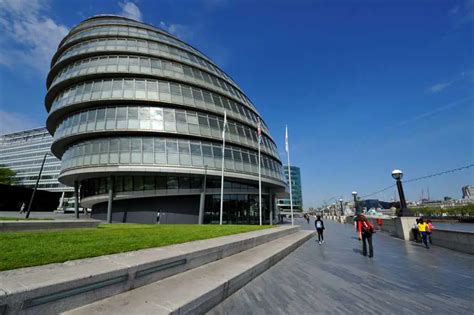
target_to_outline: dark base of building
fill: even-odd
[[[113,202],[112,219],[113,222],[150,224],[198,224],[200,195],[190,195],[188,196],[173,196],[133,199],[119,200]],[[92,218],[102,220],[107,220],[107,203],[100,203],[92,207]]]
[[[200,195],[175,195],[173,196],[166,196],[139,198],[113,201],[112,206],[112,221],[117,223],[166,224],[199,224]],[[248,194],[229,194],[224,196],[223,224],[259,224],[259,220],[258,195]],[[205,197],[203,216],[203,224],[219,224],[220,196],[218,195],[210,194]],[[97,204],[92,207],[92,218],[107,221],[107,214],[108,202],[103,202]],[[270,214],[268,208],[268,196],[263,196],[262,201],[262,224],[270,224]]]

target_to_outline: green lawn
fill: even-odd
[[[116,253],[124,252],[146,248],[157,247],[222,236],[263,229],[271,226],[245,225],[154,225],[131,224],[104,224],[94,229],[81,229],[37,232],[14,232],[0,233],[0,271],[24,267],[33,266]]]
[[[50,218],[31,218],[25,219],[27,218],[10,217],[1,217],[0,215],[0,221],[16,221],[33,220],[54,220]]]

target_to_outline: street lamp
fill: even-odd
[[[354,199],[355,215],[358,215],[359,213],[357,205],[357,193],[358,192],[354,191],[352,193]]]
[[[341,215],[344,215],[343,203],[343,199],[341,197],[339,200],[341,208]]]
[[[32,205],[37,189],[41,176],[45,162],[46,159],[48,155],[52,155],[50,153],[46,152],[44,155],[42,162],[37,179],[34,189],[32,193],[30,201],[28,207],[26,215],[27,220],[28,219],[30,215]]]
[[[403,172],[397,169],[392,171],[392,176],[396,181],[396,183],[399,195],[400,203],[400,210],[399,215],[400,217],[405,216],[409,216],[412,214],[411,213],[407,207],[401,180],[403,176]]]

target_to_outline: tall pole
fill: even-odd
[[[51,155],[47,151],[44,155],[40,169],[35,186],[32,194],[30,200],[27,211],[26,216],[26,218],[29,218],[33,201],[35,196],[36,191],[40,180],[43,169],[47,155]]]
[[[353,191],[355,192],[352,192],[352,193],[354,200],[355,215],[358,215],[359,213],[357,205],[357,192]]]
[[[74,203],[75,215],[76,219],[79,219],[79,184],[77,180],[75,181],[74,182],[74,195],[75,205]]]
[[[262,225],[262,195],[261,176],[261,123],[259,118],[258,123],[258,129],[257,127],[258,135],[258,166],[259,184],[259,224]]]
[[[110,175],[109,180],[110,184],[108,194],[107,214],[107,221],[108,223],[112,223],[112,210],[114,183],[114,177]]]
[[[204,212],[205,201],[206,191],[207,172],[208,165],[205,165],[205,169],[202,187],[202,189],[200,201],[200,206],[198,220],[198,224],[203,224]]]
[[[397,179],[396,182],[399,195],[400,203],[400,211],[399,216],[410,216],[411,214],[411,213],[407,206],[402,185],[402,183],[400,179]]]
[[[286,125],[285,140],[285,148],[287,152],[288,166],[288,176],[290,192],[290,202],[291,216],[291,220],[293,226],[294,224],[293,206],[292,191],[291,170],[290,159],[289,148],[288,133],[288,129]]]
[[[341,215],[344,215],[343,203],[342,199],[340,199],[341,213]]]
[[[224,182],[224,167],[225,159],[224,161],[225,155],[225,133],[227,121],[226,115],[226,111],[224,111],[224,119],[222,131],[222,138],[223,142],[222,147],[222,156],[221,177],[221,185],[220,206],[220,213],[219,224],[222,225],[223,223],[223,202]]]

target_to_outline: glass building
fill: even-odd
[[[82,206],[92,208],[92,216],[103,219],[111,205],[113,221],[152,223],[159,219],[160,223],[217,223],[219,216],[223,117],[226,110],[228,123],[226,129],[224,201],[224,223],[258,223],[258,191],[257,120],[262,120],[262,190],[264,221],[269,223],[271,214],[275,216],[275,195],[286,188],[276,145],[256,108],[234,81],[201,52],[162,30],[124,17],[106,15],[92,17],[75,26],[61,42],[53,58],[47,80],[46,108],[48,112],[47,129],[54,137],[51,150],[61,161],[60,182],[80,190]]]
[[[40,182],[37,189],[57,192],[72,191],[72,188],[59,183],[58,180],[61,164],[60,160],[51,154],[51,146],[53,139],[47,130],[43,127],[8,134],[0,135],[0,165],[4,165],[16,172],[14,185],[22,186],[30,188],[34,188],[40,169],[45,154],[49,154],[46,158]]]
[[[301,175],[299,167],[292,166],[290,167],[291,171],[292,191],[293,209],[299,211],[303,211],[303,201],[302,192]],[[290,205],[289,193],[287,198],[277,199],[277,206],[282,210],[290,210],[291,206]],[[289,185],[288,165],[283,167],[286,181]]]

